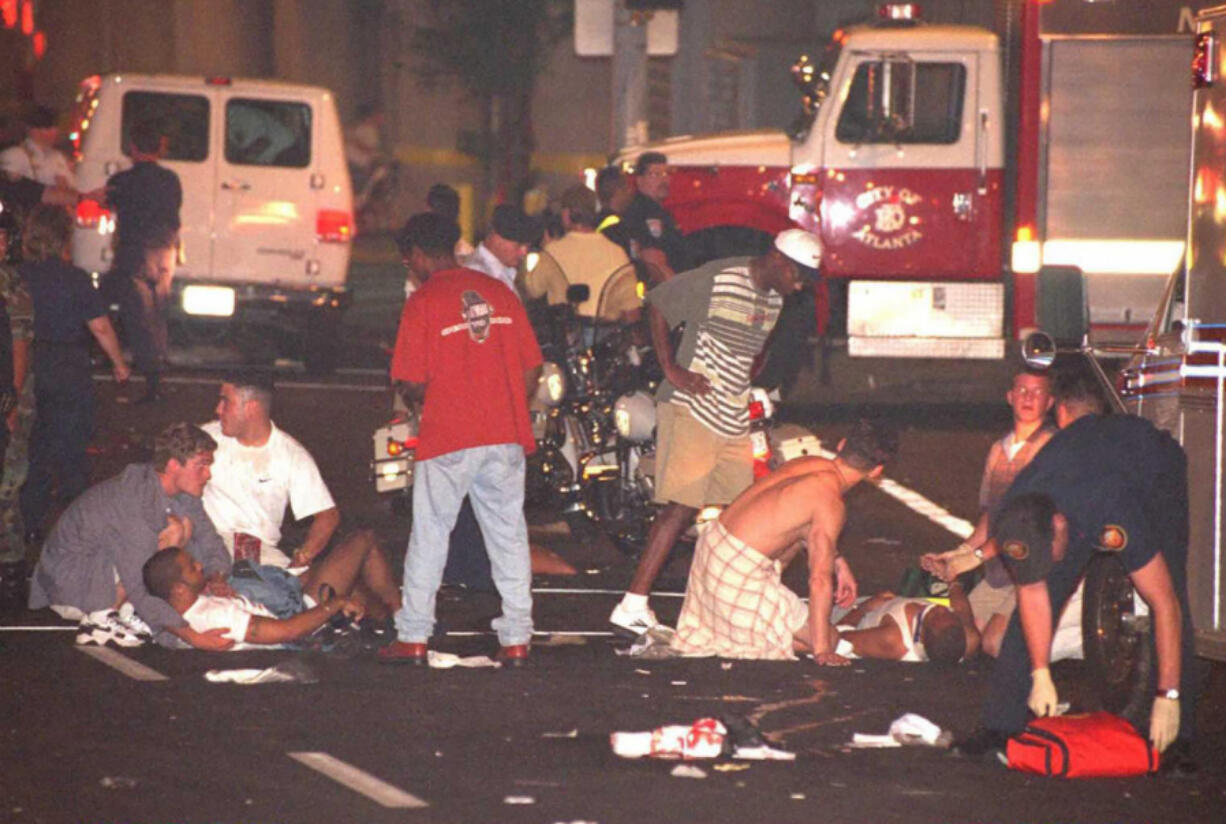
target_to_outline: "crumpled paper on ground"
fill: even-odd
[[[908,746],[929,746],[947,748],[952,744],[952,735],[924,717],[913,713],[906,713],[893,721],[890,726],[889,733],[884,735],[859,733],[854,734],[850,746],[857,748],[878,748]]]
[[[454,654],[432,650],[427,651],[427,661],[430,668],[447,669],[458,667],[473,668],[488,667],[500,667],[501,663],[493,660],[488,656],[482,655],[463,657]]]
[[[247,668],[240,669],[210,670],[205,673],[204,678],[213,683],[230,683],[246,685],[286,682],[317,683],[319,679],[313,670],[302,661],[290,660],[265,669]]]
[[[662,625],[657,625],[638,636],[628,648],[615,650],[617,655],[626,656],[648,660],[657,660],[681,658],[713,657],[708,654],[684,654],[676,650],[671,646],[676,634],[673,628]]]

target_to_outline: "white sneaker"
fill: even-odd
[[[119,621],[129,630],[144,641],[151,641],[153,637],[153,632],[150,626],[136,614],[133,605],[129,602],[125,602],[118,610]]]
[[[646,608],[640,611],[631,611],[619,602],[610,615],[609,621],[614,627],[637,637],[660,625],[656,616],[650,608]]]
[[[146,641],[121,622],[118,610],[109,609],[96,611],[88,614],[81,620],[76,637],[76,644],[105,646],[111,643],[120,647],[139,647]]]

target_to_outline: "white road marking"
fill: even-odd
[[[532,635],[541,637],[560,636],[601,637],[610,637],[615,634],[610,631],[591,631],[535,630]],[[496,634],[491,630],[483,630],[481,631],[448,631],[442,634],[448,637],[482,637]]]
[[[953,515],[949,511],[915,491],[887,478],[882,478],[877,486],[881,491],[897,500],[915,512],[960,538],[968,538],[974,530],[974,524],[966,520]],[[829,459],[834,459],[835,454],[826,450],[820,450],[820,456]]]
[[[549,588],[532,588],[532,594],[541,594],[580,595],[612,595],[621,596],[625,594],[625,590],[574,588]],[[661,591],[654,591],[649,594],[653,597],[668,597],[683,598],[685,592]]]
[[[277,388],[316,390],[331,389],[349,391],[375,393],[386,393],[390,390],[386,385],[349,383],[334,383],[300,380],[293,377],[284,377],[274,376]],[[201,385],[219,386],[222,376],[167,376],[162,378],[162,384]],[[113,382],[113,376],[96,373],[93,377],[96,382]]]
[[[29,625],[25,626],[19,625],[14,626],[0,626],[0,632],[66,632],[75,631],[79,628],[77,625],[67,626],[39,626]]]
[[[77,646],[76,649],[85,654],[96,659],[135,680],[142,681],[164,681],[169,680],[166,676],[145,665],[126,657],[117,651],[109,647],[87,646]]]
[[[356,767],[323,752],[289,752],[287,755],[305,766],[322,774],[387,808],[421,808],[429,806],[427,802],[384,781]]]

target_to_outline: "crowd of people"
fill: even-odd
[[[54,158],[54,121],[39,115],[21,144],[0,154],[7,199],[24,206],[0,212],[0,289],[5,305],[7,451],[0,493],[0,577],[8,593],[24,582],[27,542],[42,542],[27,602],[78,622],[77,643],[133,646],[148,642],[213,650],[300,642],[341,613],[377,640],[382,662],[424,664],[435,627],[436,598],[459,530],[477,536],[503,607],[493,624],[504,665],[523,665],[531,655],[533,562],[524,510],[525,462],[535,447],[528,410],[543,364],[527,303],[568,304],[591,322],[642,327],[665,376],[657,394],[656,515],[632,581],[608,619],[617,630],[637,637],[660,629],[648,595],[674,544],[704,506],[721,505],[722,513],[700,531],[671,648],[678,655],[794,660],[800,653],[827,667],[862,657],[957,664],[982,651],[997,658],[979,729],[956,748],[969,756],[996,750],[1034,714],[1050,715],[1058,703],[1049,663],[1078,653],[1075,587],[1095,547],[1116,549],[1152,612],[1157,660],[1147,730],[1157,748],[1185,750],[1194,730],[1192,639],[1186,590],[1187,504],[1185,461],[1177,442],[1137,417],[1103,415],[1091,390],[1068,376],[1019,371],[1007,396],[1014,424],[986,456],[975,531],[958,548],[917,558],[922,567],[950,584],[947,603],[883,593],[861,598],[851,564],[838,552],[848,490],[879,478],[898,450],[898,434],[880,422],[859,421],[831,457],[799,457],[754,480],[747,393],[790,298],[817,281],[823,251],[818,236],[800,229],[782,230],[759,256],[713,260],[697,267],[666,205],[670,172],[666,156],[647,151],[629,172],[612,166],[597,175],[595,193],[580,184],[562,193],[557,234],[513,204],[498,205],[475,249],[460,237],[458,194],[443,184],[430,189],[426,210],[409,218],[395,238],[407,273],[404,305],[389,370],[397,398],[420,415],[413,488],[413,520],[401,581],[372,531],[340,528],[341,516],[311,454],[273,422],[274,389],[265,376],[241,372],[223,378],[211,424],[175,423],[154,437],[152,458],[88,489],[87,445],[95,427],[89,341],[97,341],[120,383],[130,374],[100,292],[69,262],[71,169]],[[181,191],[176,175],[156,162],[167,146],[156,123],[130,130],[132,165],[95,194],[119,215],[113,267],[103,287],[133,330],[128,345],[155,401],[166,350],[164,305],[174,267]],[[803,553],[808,571],[806,600],[782,583],[783,571]],[[307,528],[297,542],[281,534],[287,511]],[[1,261],[19,233],[24,261],[16,269]],[[40,533],[56,504],[64,507],[43,541]],[[985,570],[967,594],[962,582],[981,563]]]

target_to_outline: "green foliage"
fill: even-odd
[[[413,27],[410,43],[418,76],[428,84],[456,82],[476,98],[528,95],[557,43],[570,32],[572,21],[572,3],[567,0],[426,0],[421,4],[424,20]]]

